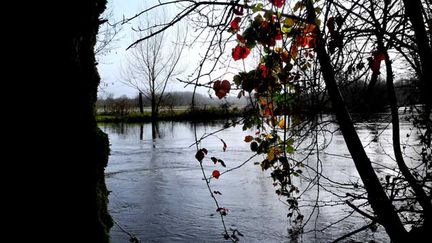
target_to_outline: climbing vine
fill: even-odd
[[[246,95],[256,100],[253,114],[244,120],[243,130],[254,129],[256,133],[245,136],[244,142],[250,144],[250,150],[263,158],[259,163],[263,170],[269,170],[274,183],[276,194],[284,198],[290,210],[287,216],[292,219],[295,225],[301,225],[304,217],[298,206],[299,190],[292,178],[300,176],[303,172],[304,165],[300,162],[290,159],[295,150],[295,136],[289,131],[298,125],[299,115],[299,100],[306,89],[307,74],[312,68],[315,56],[314,49],[316,45],[316,30],[320,24],[320,19],[309,21],[302,17],[305,6],[303,1],[299,1],[293,6],[291,15],[281,13],[285,6],[285,0],[273,0],[270,5],[264,6],[265,2],[249,5],[247,1],[243,4],[231,9],[233,16],[226,31],[235,36],[236,44],[231,51],[231,56],[234,61],[246,61],[254,51],[260,55],[259,62],[255,69],[242,71],[233,76],[231,82],[227,80],[215,80],[212,87],[217,97],[221,100],[228,94],[232,86],[240,90],[239,96]],[[198,150],[195,157],[199,161],[202,169],[202,162],[208,151],[203,148]],[[220,207],[216,200],[217,210],[222,218],[227,215],[228,209]],[[238,239],[235,233],[228,235],[225,227],[226,237],[235,241]],[[214,164],[219,163],[225,167],[224,162],[214,157],[210,157]],[[219,170],[214,170],[211,178],[218,179],[220,175]],[[336,42],[338,37],[337,30],[332,28],[332,35]],[[211,195],[215,198],[213,191],[209,188]],[[322,10],[316,8],[317,15]],[[206,181],[209,187],[208,179]]]

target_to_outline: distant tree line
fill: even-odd
[[[122,96],[117,98],[110,94],[104,98],[99,98],[96,104],[97,113],[102,113],[124,115],[134,111],[139,111],[139,101],[138,94],[135,98],[130,98],[126,96]],[[232,106],[241,107],[247,106],[248,102],[247,97],[243,97],[239,99],[235,97],[228,97],[222,100],[211,98],[201,94],[196,93],[194,98],[196,107],[202,107],[200,108],[213,107],[227,108]],[[161,106],[162,109],[173,109],[177,107],[181,107],[185,108],[191,106],[192,96],[193,92],[168,92],[162,97]],[[143,106],[149,109],[151,106],[151,100],[147,98],[143,97]]]
[[[389,112],[390,103],[389,103],[386,84],[384,80],[378,79],[372,90],[366,80],[359,80],[355,82],[347,82],[343,79],[339,80],[340,86],[340,91],[344,98],[344,100],[349,111],[355,113],[370,114],[386,112]],[[331,113],[331,105],[328,94],[324,89],[318,93],[305,92],[295,98],[295,102],[290,102],[291,106],[288,113],[293,112],[301,114],[304,116],[312,116],[318,113]],[[395,85],[395,91],[399,106],[403,107],[420,103],[420,91],[418,87],[418,80],[414,79],[407,79],[405,80],[399,80]],[[279,116],[287,112],[282,111],[278,111]]]
[[[341,87],[341,92],[347,104],[348,109],[352,112],[370,113],[387,111],[390,105],[388,97],[386,84],[385,80],[378,80],[373,89],[369,89],[367,82],[363,80]],[[420,92],[417,85],[418,80],[412,79],[405,80],[401,80],[395,84],[395,91],[399,106],[406,106],[420,103],[419,102],[419,96]]]
[[[387,97],[386,85],[384,81],[378,80],[373,90],[368,90],[368,83],[364,81],[360,81],[353,83],[348,83],[342,86],[341,90],[348,108],[351,112],[366,113],[385,112],[389,105]],[[96,104],[97,112],[102,113],[125,115],[133,111],[139,111],[139,102],[138,95],[133,98],[125,96],[114,98],[114,94],[110,94],[104,98],[99,98]],[[419,103],[419,91],[416,84],[419,80],[411,79],[397,81],[395,88],[400,107]],[[219,107],[223,108],[232,106],[243,107],[247,106],[249,103],[248,97],[243,97],[239,99],[235,97],[228,97],[222,100],[211,98],[196,92],[194,100],[197,107]],[[162,109],[172,109],[176,107],[190,107],[192,98],[192,92],[169,92],[162,97],[161,106]],[[326,111],[330,111],[330,102],[314,102],[311,97],[306,95],[302,98],[303,102],[296,102],[302,106],[296,109],[306,112],[312,112],[317,110]],[[143,97],[143,106],[147,108],[151,108],[151,100]],[[327,94],[323,94],[317,99],[328,101]]]

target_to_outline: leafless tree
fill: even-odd
[[[178,66],[184,47],[181,41],[181,34],[178,28],[169,33],[165,32],[151,38],[147,39],[137,44],[134,48],[130,50],[130,54],[127,61],[127,65],[122,74],[123,78],[122,82],[135,89],[151,102],[151,114],[152,122],[157,121],[159,109],[166,89],[169,81],[170,81],[181,73]],[[136,30],[138,37],[151,35],[151,27],[157,24],[160,20],[165,18],[163,14],[159,19],[147,14],[145,18],[141,19],[140,29]]]
[[[106,55],[116,48],[115,44],[119,39],[119,35],[122,26],[117,22],[115,20],[113,11],[110,7],[100,16],[99,21],[100,25],[95,48],[95,54],[98,59],[102,56]]]
[[[116,44],[120,38],[120,34],[122,27],[121,23],[115,21],[113,9],[108,6],[106,10],[102,14],[99,18],[99,24],[100,22],[98,33],[96,37],[96,44],[94,48],[95,55],[97,62],[103,62],[103,57],[110,53],[118,47]],[[105,92],[107,87],[109,86],[107,82],[102,78],[98,88],[100,91]]]

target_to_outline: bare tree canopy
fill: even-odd
[[[186,36],[186,33],[181,33],[178,28],[170,33],[163,33],[138,43],[135,47],[130,50],[130,54],[127,61],[127,64],[122,73],[123,78],[122,82],[135,89],[147,99],[151,101],[152,115],[153,119],[157,121],[157,114],[167,87],[169,82],[172,82],[181,72],[179,62],[181,58],[184,47],[182,35]],[[165,19],[164,14],[154,16],[147,14],[145,18],[141,18],[139,25],[143,27],[137,31],[137,37],[151,35],[151,27]]]

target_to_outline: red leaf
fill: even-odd
[[[242,52],[243,52],[242,47],[238,46],[237,46],[233,49],[232,50],[232,56],[235,61],[239,60],[240,58],[241,60]]]
[[[277,29],[276,31],[275,40],[282,40],[283,39],[283,35],[280,29]]]
[[[223,80],[221,83],[221,89],[222,89],[227,93],[229,93],[231,86],[230,82],[227,80]]]
[[[244,37],[238,34],[236,35],[238,42],[239,40],[239,42],[244,44],[246,40],[245,39]]]
[[[243,51],[242,56],[243,59],[247,58],[247,57],[250,53],[250,49],[246,47],[243,47]]]
[[[215,80],[217,81],[214,81],[213,85],[213,89],[216,91],[220,89],[221,83],[221,81],[219,80]]]
[[[221,99],[226,96],[227,93],[229,93],[231,86],[230,82],[228,80],[224,80],[222,81],[218,80],[213,83],[213,88],[215,92],[217,97],[220,99]]]
[[[303,38],[303,42],[302,46],[305,47],[311,47],[311,48],[315,47],[315,38],[312,36],[307,36]]]
[[[250,49],[246,47],[242,47],[238,45],[236,47],[232,49],[232,56],[235,61],[242,59],[244,59],[249,55],[250,51]]]
[[[274,37],[270,38],[270,40],[265,44],[268,44],[270,46],[275,46],[276,45],[276,41],[275,37]]]
[[[244,140],[246,142],[251,142],[253,139],[253,137],[249,135],[245,137]]]
[[[212,173],[212,176],[217,179],[220,177],[220,172],[218,170],[214,170]]]
[[[381,53],[378,53],[374,54],[374,59],[378,61],[382,61],[385,60],[385,54]]]
[[[295,45],[298,46],[303,46],[304,41],[304,37],[301,35],[297,35],[295,41]]]
[[[239,24],[241,20],[241,18],[239,17],[235,17],[237,18],[233,18],[235,19],[231,21],[230,25],[230,29],[232,32],[236,32],[239,31],[240,27],[239,28]]]
[[[284,51],[281,53],[281,57],[283,61],[287,63],[290,62],[290,58],[291,59],[288,52]]]
[[[269,75],[269,71],[267,67],[266,68],[265,64],[260,64],[259,67],[260,72],[261,70],[261,75],[263,78],[267,78]]]
[[[262,22],[260,27],[265,30],[267,30],[269,27],[269,22],[268,21],[264,21]]]
[[[223,194],[219,191],[215,191],[217,190],[213,191],[214,194],[218,194],[221,195]]]
[[[211,160],[212,160],[214,164],[216,164],[218,160],[216,159],[218,158],[212,157],[211,156]]]
[[[220,99],[224,98],[226,95],[227,94],[224,90],[220,89],[216,91],[216,96]]]
[[[377,51],[372,52],[373,58],[370,58],[369,61],[369,65],[371,69],[374,73],[379,73],[380,65],[381,65],[381,61],[385,60],[385,54]]]
[[[202,148],[201,150],[206,156],[208,154],[208,150],[204,148]]]
[[[270,0],[270,2],[274,5],[279,8],[283,6],[285,4],[285,0]]]
[[[266,117],[270,116],[272,112],[270,108],[268,107],[267,107],[264,109],[263,116]]]
[[[303,30],[304,33],[306,34],[310,33],[314,33],[316,28],[316,25],[314,24],[307,24]]]

